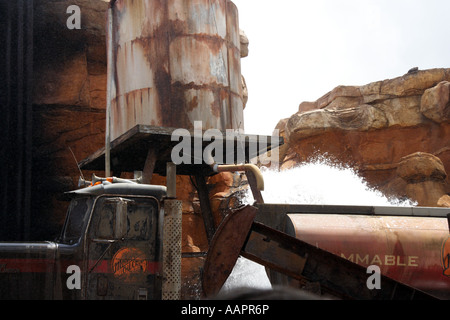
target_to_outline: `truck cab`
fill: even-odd
[[[102,184],[67,193],[70,203],[63,228],[60,235],[56,241],[34,242],[18,242],[0,243],[0,299],[161,299],[161,240],[163,208],[162,203],[166,194],[166,187],[128,183]]]

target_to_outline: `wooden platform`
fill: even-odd
[[[194,175],[199,173],[206,176],[214,174],[210,166],[200,160],[195,158],[194,146],[200,142],[202,145],[202,151],[213,142],[208,139],[202,139],[202,137],[195,137],[193,130],[187,131],[175,141],[172,141],[172,135],[176,129],[145,125],[138,125],[133,128],[115,140],[111,142],[111,168],[112,172],[125,172],[142,171],[146,162],[149,150],[153,150],[156,156],[156,162],[153,172],[162,175],[166,175],[166,162],[172,162],[171,154],[173,148],[181,143],[182,139],[190,139],[191,151],[183,150],[190,153],[188,163],[179,164],[177,167],[177,174],[182,175]],[[249,163],[251,159],[276,147],[283,145],[284,142],[282,137],[278,137],[251,135],[228,135],[224,133],[220,140],[222,144],[222,156],[216,156],[215,159],[223,159],[222,164],[231,164],[235,163],[237,154],[244,155],[245,163]],[[81,169],[97,171],[104,171],[105,165],[105,148],[101,148],[93,154],[79,163]],[[228,160],[233,159],[233,155],[235,160],[226,162]],[[200,161],[203,163],[195,163]]]

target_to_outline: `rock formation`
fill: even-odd
[[[445,180],[447,176],[443,163],[439,158],[430,154],[418,152],[407,156],[401,159],[400,163],[398,164],[396,173],[404,182],[406,184],[404,188],[405,196],[416,201],[422,206],[437,206],[439,201],[445,194],[446,189]]]
[[[56,1],[34,0],[34,63],[33,114],[33,210],[37,220],[33,224],[33,236],[37,239],[45,239],[57,236],[64,218],[67,204],[58,200],[63,192],[76,188],[79,174],[76,161],[73,156],[79,161],[90,155],[104,145],[106,97],[106,48],[105,33],[107,4],[101,1],[79,0],[68,0]],[[81,29],[68,29],[66,23],[69,16],[66,9],[71,5],[78,5],[81,9]],[[91,172],[84,172],[89,181]]]
[[[417,156],[417,152],[428,153],[434,156],[434,163],[442,162],[438,166],[441,197],[450,191],[450,184],[445,172],[450,166],[450,69],[434,69],[410,72],[398,78],[375,82],[362,86],[339,86],[314,102],[304,102],[300,104],[299,111],[287,119],[281,120],[277,126],[287,143],[281,151],[281,168],[288,168],[319,154],[326,154],[333,159],[353,166],[372,185],[393,196],[403,196],[410,195],[421,204],[437,206],[436,189],[431,199],[423,199],[415,192],[407,191],[406,185],[398,181],[399,164],[406,161],[405,156],[416,154],[407,161],[417,160],[419,164],[431,157]],[[426,173],[420,173],[423,179],[420,183],[427,181],[436,181],[437,176],[433,174],[424,178]],[[407,183],[418,182],[403,175]]]
[[[246,58],[249,54],[249,40],[247,36],[244,31],[240,29],[240,44],[241,48],[240,55],[241,53],[241,58]],[[241,75],[242,86],[243,90],[243,96],[244,110],[248,101],[248,90],[245,79],[243,75]]]

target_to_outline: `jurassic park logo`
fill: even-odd
[[[116,253],[111,261],[111,268],[113,273],[115,277],[126,282],[128,281],[132,281],[134,276],[143,274],[147,272],[148,266],[147,260],[145,254],[140,250],[136,248],[123,248],[116,252]]]

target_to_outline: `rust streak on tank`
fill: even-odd
[[[228,129],[243,121],[240,78],[239,26],[237,16],[237,8],[229,0],[143,0],[139,1],[127,0],[118,0],[115,5],[114,45],[116,52],[115,59],[114,92],[112,100],[112,138],[116,138],[137,124],[151,124],[160,126],[192,129],[194,121],[203,121],[206,128]]]

